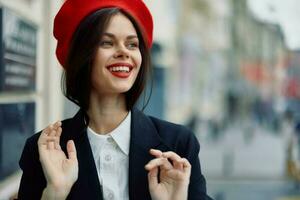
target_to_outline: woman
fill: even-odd
[[[152,44],[153,23],[151,14],[145,5],[141,0],[88,0],[83,2],[79,0],[67,0],[56,16],[54,26],[54,34],[58,42],[57,49],[57,56],[65,71],[65,96],[80,106],[80,111],[72,118],[49,125],[40,133],[36,134],[27,140],[20,161],[20,166],[23,171],[18,197],[21,199],[113,199],[159,200],[210,199],[206,194],[205,180],[201,172],[198,155],[199,151],[199,144],[193,134],[183,127],[153,118],[145,115],[133,106],[142,92],[150,69],[150,59],[149,50]]]

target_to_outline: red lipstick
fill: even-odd
[[[131,64],[127,63],[115,63],[110,65],[109,65],[106,67],[112,74],[113,75],[116,77],[121,78],[128,78],[130,75],[133,68],[133,66]]]

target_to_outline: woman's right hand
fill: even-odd
[[[66,198],[67,196],[78,177],[78,162],[77,158],[75,145],[72,139],[67,142],[67,148],[68,158],[62,150],[60,144],[60,137],[62,132],[61,123],[60,121],[50,125],[43,130],[39,138],[38,143],[39,157],[47,183],[47,187],[45,190],[52,195],[58,197],[58,196]]]

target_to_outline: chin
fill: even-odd
[[[126,87],[122,86],[123,87],[119,87],[115,88],[115,91],[118,93],[125,93],[129,91],[132,87],[133,86],[128,87],[130,86]]]
[[[132,88],[133,84],[126,83],[128,84],[125,83],[121,84],[115,85],[115,90],[119,92],[119,93],[123,93],[128,91]]]
[[[124,93],[128,92],[131,88],[128,88],[124,89],[119,89],[119,93]]]

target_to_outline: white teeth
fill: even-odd
[[[130,71],[129,67],[125,66],[120,66],[118,67],[110,67],[109,70],[113,72],[117,72],[121,71],[122,72],[129,72]]]

